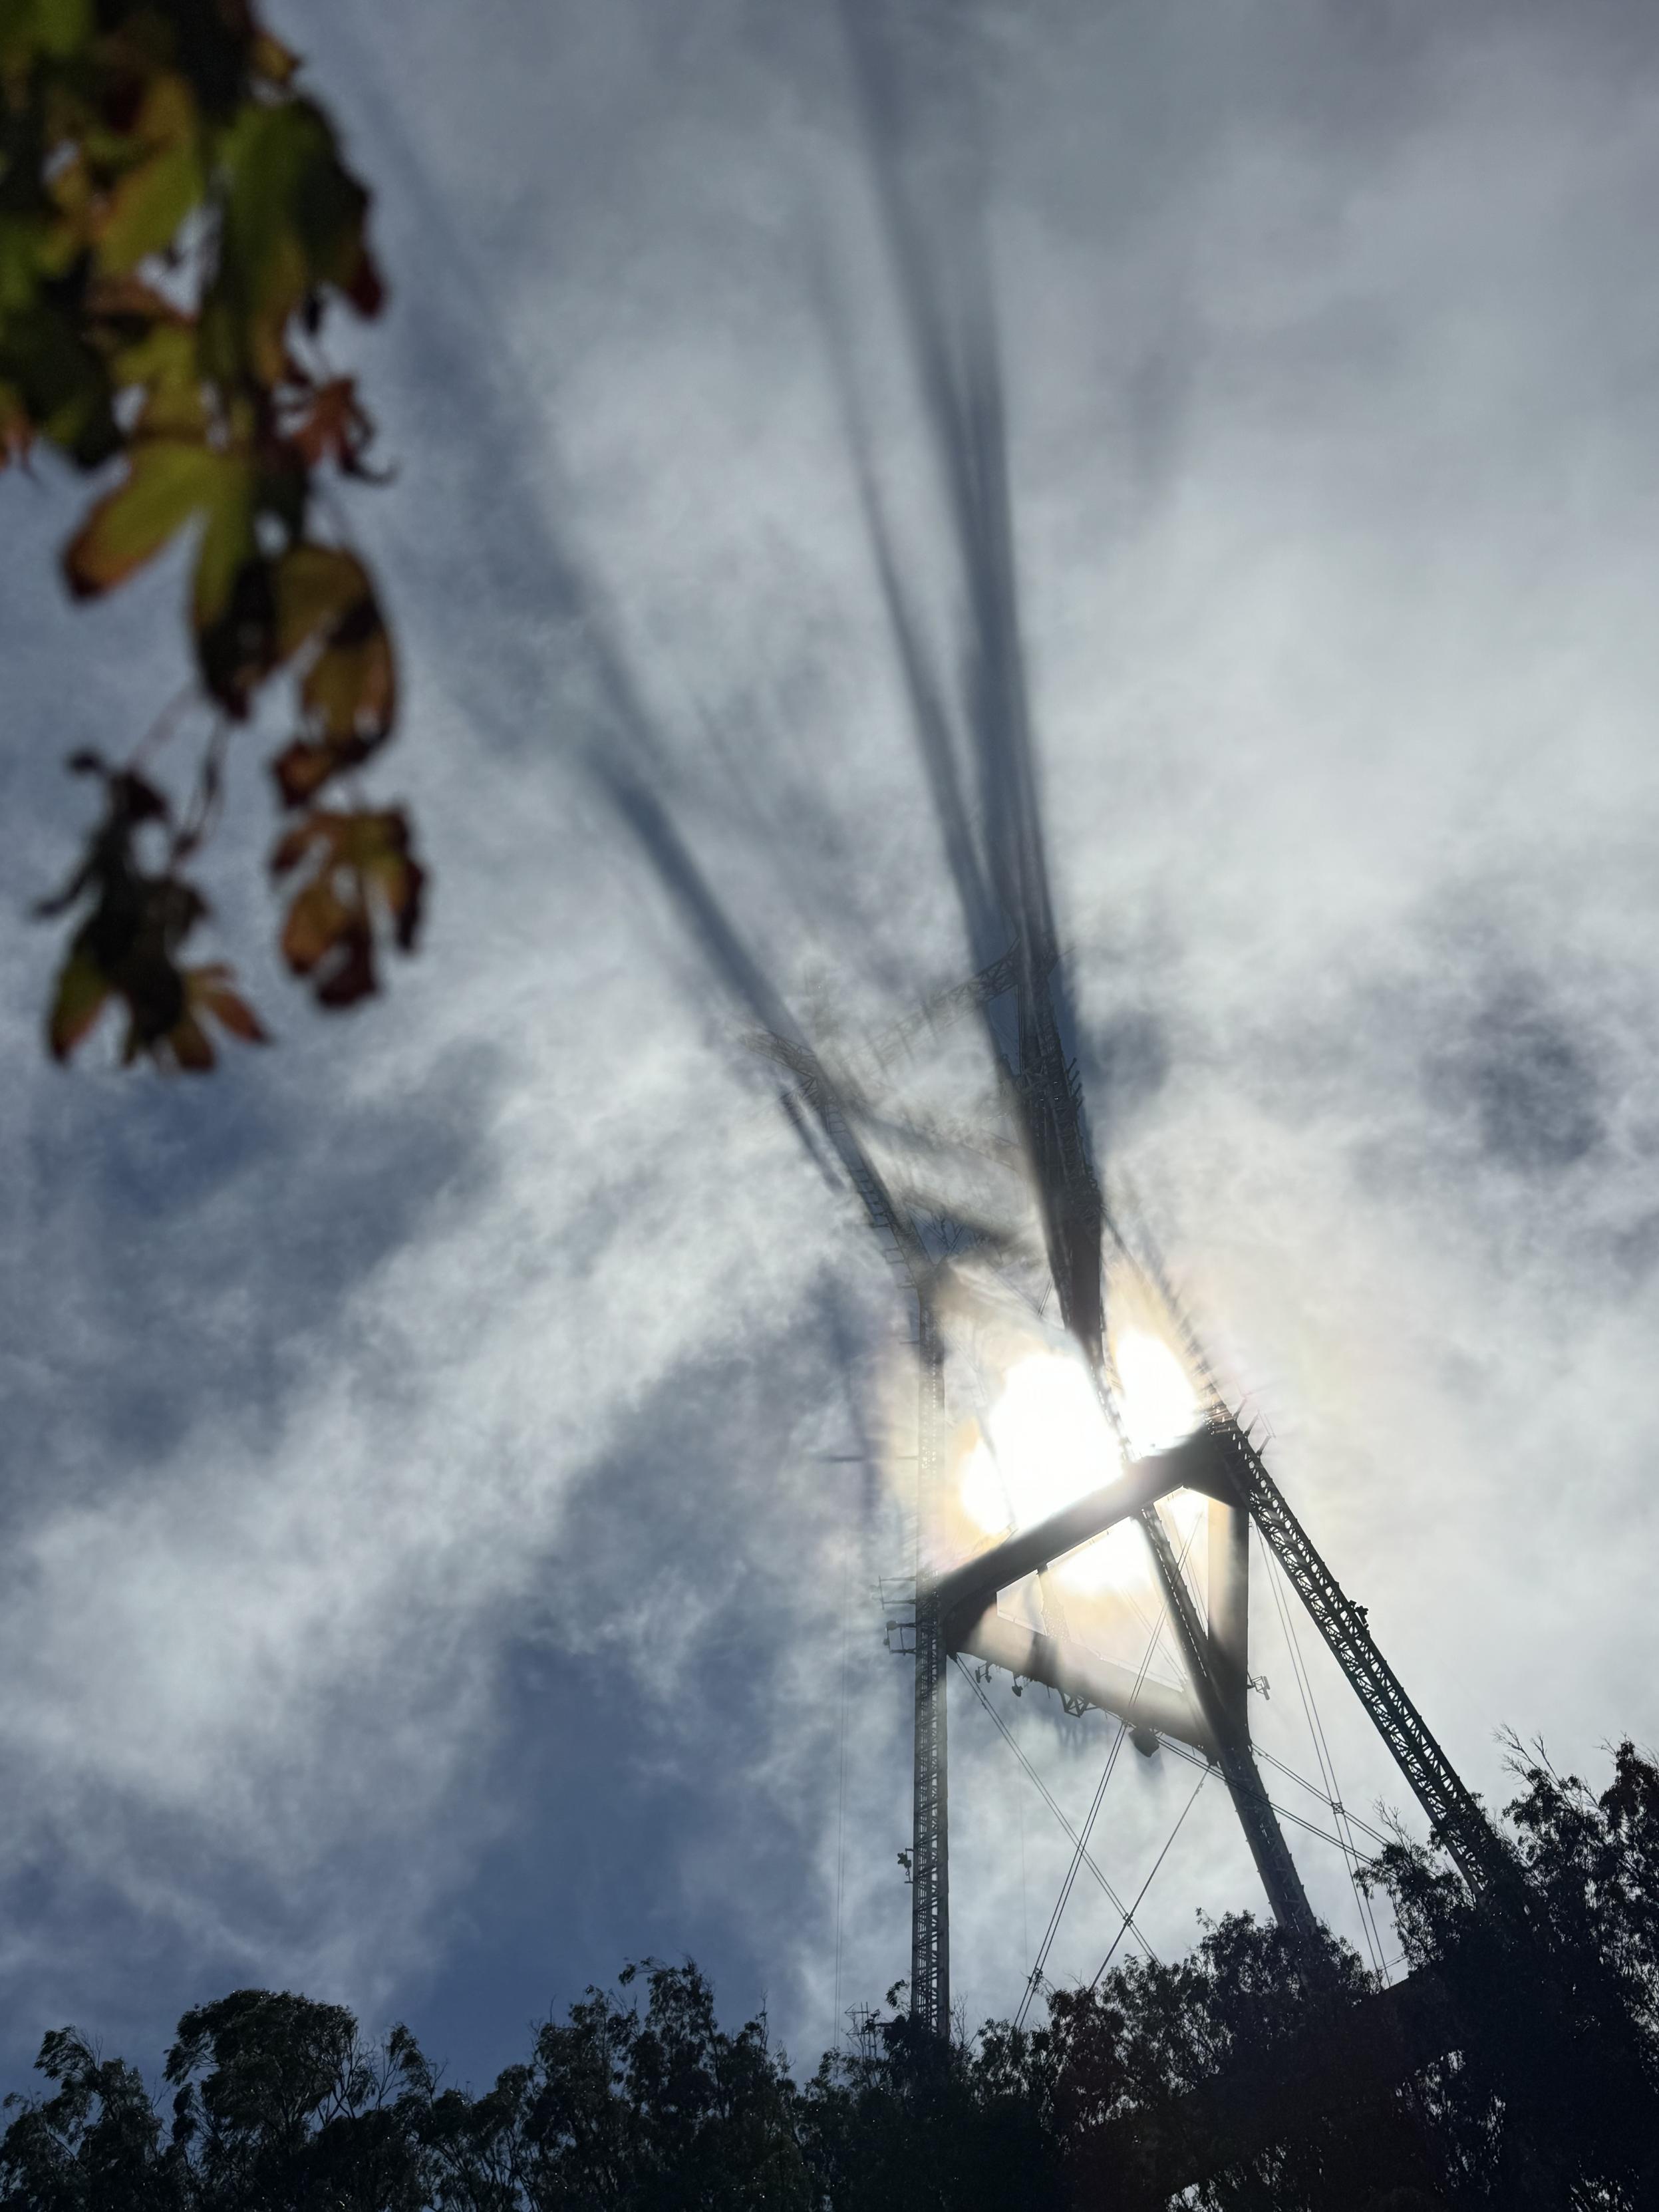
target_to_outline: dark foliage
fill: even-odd
[[[1352,1952],[1331,1942],[1332,1973],[1312,1975],[1283,1934],[1238,1915],[1211,1927],[1187,1960],[1127,1965],[1094,1989],[1052,1993],[1048,2025],[1030,2033],[993,2022],[970,2041],[939,2045],[896,2010],[868,2015],[855,2039],[798,2087],[760,2018],[728,2034],[694,1966],[628,1968],[616,1993],[591,1990],[483,2094],[445,2085],[404,2028],[371,2048],[347,2010],[289,1995],[244,1990],[185,2015],[159,2091],[69,2028],[47,2036],[38,2063],[52,2088],[17,2112],[0,2147],[0,2208],[9,2212],[1053,2212],[1085,2204],[1131,2212],[1180,2197],[1200,2212],[1412,2212],[1427,2207],[1649,2208],[1659,2203],[1659,1769],[1624,1744],[1602,1795],[1516,1751],[1524,1793],[1512,1808],[1514,1894],[1478,1907],[1431,1852],[1398,1845],[1381,1869],[1413,1973],[1406,1992],[1378,1993]]]
[[[993,2025],[971,2045],[942,2045],[905,2015],[869,2020],[853,2054],[827,2054],[801,2102],[819,2204],[833,2204],[838,2212],[878,2212],[898,2203],[960,2212],[1037,2212],[1060,2203],[1060,2142],[1052,2122],[1052,2098],[1029,2039]]]

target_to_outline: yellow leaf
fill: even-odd
[[[392,922],[397,944],[411,951],[421,921],[426,874],[410,853],[409,824],[400,810],[346,812],[319,808],[285,833],[271,858],[272,872],[281,875],[307,860],[315,872],[293,900],[283,935],[283,951],[295,973],[310,977],[318,1003],[331,1008],[347,1007],[375,991],[375,915]]]

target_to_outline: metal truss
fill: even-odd
[[[1503,1887],[1511,1870],[1503,1844],[1474,1795],[1468,1790],[1370,1635],[1364,1609],[1345,1595],[1232,1413],[1222,1407],[1212,1414],[1210,1430],[1248,1510],[1431,1821],[1433,1831],[1473,1887]]]

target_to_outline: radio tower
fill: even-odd
[[[949,207],[927,207],[908,137],[904,69],[869,9],[842,9],[875,191],[951,539],[959,626],[948,661],[929,654],[927,623],[895,544],[843,349],[837,349],[864,507],[911,714],[966,934],[980,973],[952,999],[979,1012],[1040,1224],[1047,1279],[1121,1450],[1122,1470],[1087,1498],[969,1560],[948,1566],[938,1557],[938,1432],[944,1374],[934,1299],[920,1282],[912,2012],[937,2034],[949,2034],[948,1770],[944,1671],[950,1654],[969,1654],[1118,1715],[1127,1727],[1165,1731],[1201,1752],[1221,1772],[1273,1915],[1318,1964],[1317,1923],[1256,1765],[1248,1718],[1249,1528],[1254,1522],[1387,1745],[1440,1838],[1472,1884],[1503,1878],[1499,1842],[1286,1501],[1222,1394],[1154,1259],[1136,1261],[1105,1207],[1073,1042],[1074,1030],[1058,947],[1037,785],[1018,598],[1002,384],[975,174],[956,166]],[[1188,1694],[1176,1697],[1112,1667],[1067,1637],[1021,1627],[999,1613],[997,1593],[1130,1516],[1143,1528],[1184,1664]],[[1203,1407],[1200,1430],[1177,1448],[1137,1459],[1131,1449],[1104,1322],[1107,1239],[1164,1296]],[[1208,1605],[1200,1611],[1159,1508],[1177,1488],[1207,1498]],[[878,1227],[893,1204],[854,1176]],[[972,148],[972,115],[957,109],[953,136]]]
[[[1075,1712],[1093,1706],[1201,1754],[1222,1775],[1273,1914],[1304,1948],[1312,1972],[1323,1970],[1316,1920],[1256,1765],[1249,1724],[1249,1528],[1255,1524],[1389,1748],[1440,1840],[1473,1887],[1504,1882],[1508,1862],[1497,1836],[1371,1637],[1364,1610],[1343,1592],[1223,1395],[1154,1251],[1132,1248],[1100,1200],[1075,1073],[1069,1060],[1055,1057],[1057,1016],[1046,997],[1017,1029],[1034,1047],[1003,1090],[1054,1167],[1041,1212],[1049,1242],[1079,1273],[1053,1276],[1064,1320],[1086,1357],[1123,1451],[1121,1470],[1091,1492],[992,1547],[951,1564],[939,1555],[939,1444],[947,1353],[938,1299],[957,1260],[986,1233],[895,1194],[855,1133],[866,1104],[848,1079],[834,1079],[807,1047],[763,1033],[751,1041],[791,1073],[796,1100],[822,1132],[915,1302],[918,1389],[910,2004],[915,2016],[941,2037],[951,2033],[946,1668],[954,1654],[1053,1687]],[[1055,1626],[1037,1630],[999,1611],[999,1595],[1131,1518],[1144,1530],[1185,1668],[1184,1690],[1144,1679]],[[1133,1456],[1103,1339],[1104,1246],[1161,1301],[1200,1400],[1194,1433],[1168,1449]],[[1176,1491],[1198,1492],[1206,1499],[1207,1601],[1200,1608],[1159,1507]],[[1020,990],[1003,961],[950,998],[994,1015],[998,1000]],[[1045,1059],[1064,1079],[1057,1087],[1042,1079]]]
[[[914,1307],[919,1389],[915,1577],[915,1709],[910,2003],[915,2018],[941,2039],[951,2033],[946,1664],[957,1654],[1050,1686],[1078,1712],[1092,1705],[1197,1753],[1222,1774],[1273,1913],[1321,1971],[1317,1924],[1256,1765],[1249,1723],[1249,1528],[1254,1522],[1389,1750],[1441,1842],[1473,1887],[1503,1886],[1510,1867],[1501,1844],[1285,1499],[1222,1393],[1153,1254],[1131,1249],[1106,1207],[1079,1073],[1041,821],[1018,613],[1000,374],[984,260],[969,197],[957,192],[945,222],[925,222],[903,159],[902,79],[864,8],[843,9],[869,145],[872,178],[942,495],[961,617],[952,653],[941,663],[894,543],[842,344],[834,346],[875,562],[908,709],[975,975],[889,1036],[878,1059],[967,1015],[981,1022],[1008,1133],[1036,1218],[1041,1270],[1121,1452],[1111,1480],[1048,1518],[964,1560],[941,1557],[940,1438],[958,1261],[1000,1233],[883,1173],[861,1085],[818,1052],[793,1018],[721,906],[667,810],[647,714],[597,618],[590,629],[601,694],[617,742],[592,765],[714,969],[756,1024],[749,1042],[784,1074],[781,1098],[798,1136],[826,1177],[851,1189]],[[999,1613],[998,1593],[1131,1518],[1143,1529],[1185,1669],[1184,1690],[1143,1679],[1058,1630],[1030,1628]],[[1163,1299],[1201,1405],[1200,1425],[1172,1449],[1133,1455],[1105,1327],[1108,1250]],[[1159,1508],[1178,1489],[1207,1499],[1207,1597],[1200,1607]]]

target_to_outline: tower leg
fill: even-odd
[[[911,2014],[938,2037],[949,2037],[950,2025],[947,1710],[945,1640],[937,1598],[919,1593],[915,1611],[915,1750],[911,1987]]]
[[[910,2005],[913,2017],[942,2039],[951,2033],[949,1917],[947,1715],[944,1623],[935,1583],[937,1571],[938,1453],[943,1409],[943,1357],[931,1309],[924,1297],[919,1306],[920,1393],[917,1464],[915,1704]]]
[[[1225,1665],[1219,1678],[1212,1660],[1211,1632],[1201,1623],[1179,1561],[1155,1504],[1140,1514],[1182,1649],[1182,1655],[1206,1719],[1219,1747],[1219,1765],[1275,1920],[1293,1935],[1310,1963],[1324,1961],[1319,1926],[1260,1776],[1250,1744],[1243,1698],[1227,1695]],[[1237,1589],[1237,1539],[1224,1523],[1223,1596],[1220,1620],[1230,1624],[1223,1636],[1236,1635],[1237,1624],[1228,1617],[1243,1595]],[[1245,1522],[1243,1512],[1231,1507],[1239,1522]]]
[[[1212,1669],[1219,1697],[1241,1729],[1248,1735],[1247,1705],[1249,1655],[1249,1516],[1241,1506],[1212,1498],[1207,1504],[1207,1638]]]
[[[1324,1960],[1319,1925],[1262,1783],[1248,1736],[1224,1741],[1218,1762],[1275,1920],[1295,1937],[1310,1960]]]

